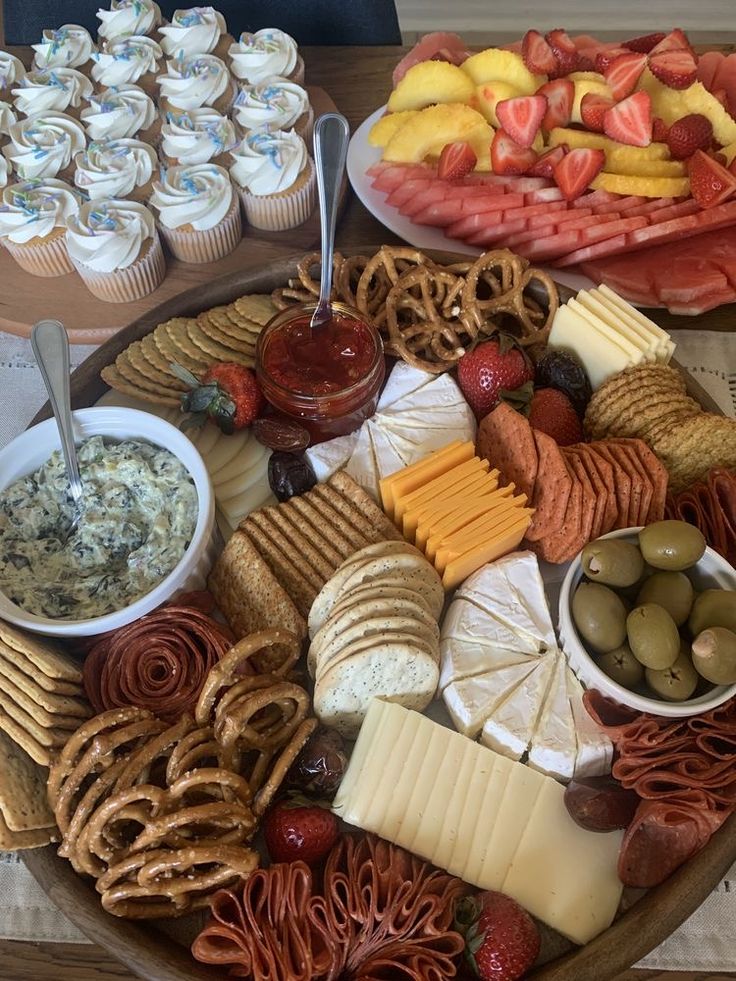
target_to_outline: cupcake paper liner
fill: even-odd
[[[304,86],[305,76],[305,65],[301,55],[297,53],[297,59],[295,67],[288,77],[292,81],[301,86]]]
[[[257,196],[242,188],[239,191],[248,223],[254,227],[262,230],[281,231],[296,227],[302,224],[308,219],[314,208],[316,199],[316,171],[312,162],[308,157],[308,173],[305,180],[300,179],[297,185],[285,191],[270,195]]]
[[[108,302],[127,302],[141,298],[153,292],[163,281],[166,271],[166,263],[159,236],[155,233],[153,241],[130,266],[105,273],[96,271],[87,266],[72,260],[74,266],[90,292],[99,299]]]
[[[57,229],[59,233],[33,243],[22,244],[14,243],[7,238],[3,239],[3,244],[19,266],[33,275],[44,277],[53,277],[65,275],[73,272],[74,268],[69,257],[62,229]]]
[[[173,255],[182,262],[199,263],[212,262],[222,258],[232,252],[238,245],[242,237],[242,225],[237,196],[233,192],[233,201],[229,210],[221,222],[213,228],[206,230],[194,230],[170,229],[160,224],[159,229]]]

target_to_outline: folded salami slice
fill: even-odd
[[[685,521],[699,528],[710,546],[732,563],[736,562],[736,474],[721,468],[715,468],[709,472],[706,480],[697,483],[675,495],[668,496],[665,516]]]

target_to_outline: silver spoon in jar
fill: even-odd
[[[31,333],[31,345],[46,388],[49,400],[57,425],[71,494],[75,507],[75,515],[66,537],[66,541],[74,533],[81,517],[83,496],[83,490],[79,470],[73,427],[70,396],[70,361],[68,336],[62,324],[55,320],[42,320],[35,324]]]
[[[329,322],[332,316],[331,298],[335,228],[349,139],[349,125],[345,117],[337,113],[326,113],[318,118],[314,130],[314,153],[317,175],[321,233],[321,277],[319,302],[311,317],[310,326],[313,330]]]

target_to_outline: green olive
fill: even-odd
[[[678,627],[685,623],[690,613],[693,603],[693,589],[692,584],[688,577],[682,572],[658,571],[648,578],[640,588],[636,601],[637,605],[653,603],[663,607],[672,617]]]
[[[698,674],[686,653],[679,653],[673,664],[666,668],[659,670],[648,667],[645,672],[647,682],[650,688],[663,699],[675,702],[684,701],[690,698],[694,693],[698,683]]]
[[[736,591],[720,589],[706,589],[696,597],[688,623],[689,629],[694,637],[707,628],[716,626],[723,627],[736,632]]]
[[[596,658],[597,665],[613,680],[625,688],[633,689],[642,681],[644,674],[644,669],[634,656],[627,643]]]
[[[686,522],[674,520],[664,520],[644,527],[639,534],[639,543],[644,560],[655,568],[670,571],[682,571],[695,565],[703,556],[706,546],[705,538],[698,529]]]
[[[676,624],[668,612],[662,607],[655,604],[644,604],[634,608],[628,616],[626,622],[627,637],[632,651],[637,660],[646,667],[660,670],[670,667],[675,661],[680,651],[680,638]]]
[[[698,634],[692,645],[692,654],[694,667],[701,676],[714,684],[725,685],[736,684],[736,633],[724,627],[712,627]]]
[[[581,561],[585,574],[590,580],[614,587],[628,587],[637,582],[642,575],[644,563],[641,553],[637,546],[619,539],[599,539],[586,545],[582,550]]]
[[[574,622],[584,641],[597,653],[605,653],[621,646],[626,639],[626,610],[620,598],[609,588],[600,584],[583,582],[578,587],[573,597],[571,608]]]

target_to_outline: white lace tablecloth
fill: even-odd
[[[638,966],[657,970],[736,971],[736,944],[733,939],[736,919],[736,864],[699,909],[664,943],[640,962]],[[22,864],[13,855],[0,855],[0,938],[30,941],[87,942],[81,933],[57,910]],[[45,400],[41,378],[35,367],[29,342],[0,332],[0,448],[26,427]],[[727,414],[736,417],[736,336],[704,331],[673,331],[679,362],[693,373]],[[77,367],[95,348],[91,346],[73,346],[71,350],[72,365]]]

